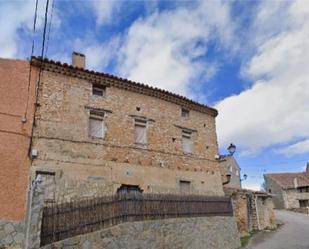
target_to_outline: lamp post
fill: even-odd
[[[232,142],[227,149],[229,153],[230,156],[234,156],[232,155],[234,154],[236,150],[236,147]]]

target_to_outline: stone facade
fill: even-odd
[[[189,116],[182,116],[182,106],[173,102],[156,97],[113,86],[110,76],[101,74],[95,85],[105,86],[103,96],[97,96],[93,94],[93,82],[74,75],[70,76],[61,70],[65,71],[66,66],[48,62],[44,67],[41,83],[39,87],[38,107],[35,118],[36,124],[34,131],[32,147],[38,151],[38,155],[32,162],[31,172],[33,177],[39,172],[53,173],[56,182],[55,201],[67,201],[78,197],[110,194],[114,194],[121,185],[138,185],[143,192],[164,193],[179,193],[181,181],[190,182],[189,192],[215,196],[223,196],[222,182],[224,173],[218,163],[214,158],[218,150],[215,123],[216,114],[212,113],[205,107],[205,112],[189,109]],[[90,110],[98,110],[104,112],[104,123],[105,135],[103,139],[93,138],[88,135]],[[147,120],[147,144],[136,144],[134,137],[135,127],[134,123],[137,118]],[[184,129],[192,133],[193,151],[188,154],[183,152],[182,137]],[[86,70],[69,68],[81,74]],[[125,81],[121,79],[116,79],[118,85]],[[186,104],[191,102],[181,100]]]
[[[240,245],[240,241],[234,217],[201,217],[197,218],[183,218],[160,220],[137,222],[125,223],[112,228],[99,231],[68,239],[42,247],[45,249],[93,249],[97,248],[114,249],[121,249],[125,248],[136,249],[163,249],[161,248],[178,249],[237,249]]]
[[[25,222],[21,221],[14,221],[0,220],[0,247],[4,246],[8,248],[17,249],[23,248],[23,244],[25,237],[25,232],[24,234],[25,228]]]

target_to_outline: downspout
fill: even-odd
[[[31,220],[30,222],[32,210],[33,188],[34,182],[34,180],[32,183],[30,179],[30,183],[29,194],[28,202],[27,215],[26,226],[26,230],[25,239],[24,248],[27,249],[28,247],[29,241],[28,243],[29,237],[30,224]]]
[[[254,196],[255,201],[256,215],[257,220],[258,230],[260,230],[260,226],[259,215],[257,201],[257,196]]]

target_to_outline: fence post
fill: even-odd
[[[25,249],[36,249],[40,247],[41,225],[42,219],[42,215],[44,204],[44,193],[40,181],[34,181],[32,185],[31,186],[30,198],[29,199],[30,203],[30,207],[28,211],[26,230]]]

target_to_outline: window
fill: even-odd
[[[143,144],[147,144],[147,121],[145,120],[139,119],[135,119],[135,143]]]
[[[233,169],[232,165],[229,165],[229,171],[232,172],[233,172]]]
[[[117,190],[117,193],[120,194],[134,193],[139,194],[143,192],[143,190],[137,185],[126,185],[122,184]]]
[[[105,133],[104,126],[103,117],[104,119],[104,112],[100,111],[91,110],[90,112],[89,125],[89,136],[95,138],[104,138]]]
[[[239,176],[239,170],[236,170],[236,176]]]
[[[181,111],[181,116],[185,118],[188,118],[189,116],[189,110],[182,108]]]
[[[189,193],[191,188],[191,183],[190,181],[180,180],[179,182],[180,188],[180,192],[183,193]]]
[[[304,208],[309,207],[309,200],[299,200],[299,202],[300,208]]]
[[[93,84],[92,87],[92,94],[96,96],[105,96],[106,91],[106,87],[101,85],[95,84]]]
[[[56,187],[55,180],[55,173],[51,172],[38,172],[36,173],[37,179],[40,178],[41,184],[43,188],[44,193],[44,197],[45,201],[54,201],[55,197],[55,191]]]
[[[298,190],[299,193],[304,193],[309,192],[309,186],[305,187],[299,187]]]
[[[187,154],[191,154],[193,150],[192,136],[192,132],[187,130],[183,130],[182,133],[182,142],[183,152]]]

